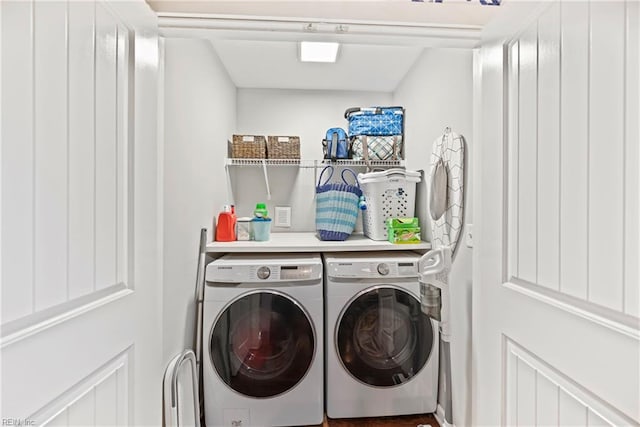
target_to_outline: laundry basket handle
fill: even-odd
[[[406,170],[399,168],[392,168],[386,170],[386,177],[388,178],[397,177],[401,177],[403,178],[407,176]]]
[[[317,185],[319,186],[327,184],[330,181],[334,171],[334,168],[330,165],[329,165],[325,167],[320,174]],[[321,184],[323,175],[327,170],[328,168],[330,171],[330,173],[324,184]]]
[[[347,168],[341,172],[341,176],[344,183],[348,185],[352,185],[348,183],[344,175],[345,171],[346,172],[352,173],[351,174],[354,179],[356,188],[357,187],[360,188],[356,173],[351,169]]]

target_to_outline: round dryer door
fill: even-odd
[[[400,385],[412,379],[427,364],[434,342],[434,334],[430,319],[422,313],[419,300],[408,292],[401,289],[381,286],[367,290],[355,297],[344,309],[335,332],[338,355],[344,367],[354,378],[368,385],[380,387],[392,387]]]
[[[261,291],[246,295],[230,303],[217,319],[212,330],[209,343],[212,362],[216,372],[229,387],[245,396],[260,398],[272,397],[287,392],[302,380],[311,366],[315,348],[315,338],[313,325],[309,317],[297,302],[285,295],[272,291]]]

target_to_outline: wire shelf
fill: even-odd
[[[362,160],[340,159],[333,161],[327,159],[317,160],[283,159],[257,159],[235,158],[226,158],[225,165],[227,188],[230,196],[230,200],[234,200],[233,192],[233,188],[231,184],[231,176],[230,172],[231,166],[246,166],[261,167],[264,177],[267,200],[271,200],[271,191],[269,179],[268,166],[275,166],[279,167],[293,166],[302,169],[314,169],[313,173],[314,187],[317,182],[318,169],[326,167],[328,165],[348,167],[378,168],[383,167],[387,168],[392,167],[397,167],[404,168],[405,164],[404,160],[370,160],[368,163]]]
[[[252,159],[229,158],[224,162],[228,166],[296,166],[302,168],[320,168],[328,165],[358,167],[367,167],[367,163],[362,160],[339,159],[335,161],[325,159],[321,160],[280,159]],[[372,167],[405,167],[405,160],[370,160],[368,164]]]
[[[330,164],[340,166],[363,167],[368,167],[367,163],[363,160],[339,159],[335,161],[327,160],[326,159],[321,161],[320,165],[322,166]],[[404,167],[404,160],[369,160],[369,165],[373,167],[373,166],[382,167]]]
[[[271,166],[301,166],[301,159],[254,159],[234,158],[230,158],[226,160],[226,165],[235,166],[260,166],[264,165]]]

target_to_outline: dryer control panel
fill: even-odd
[[[405,277],[409,278],[418,276],[418,261],[417,260],[375,260],[367,261],[361,260],[355,261],[345,260],[327,261],[327,273],[330,277],[343,278],[400,278]]]

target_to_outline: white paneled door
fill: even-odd
[[[1,235],[0,270],[1,274],[0,349],[1,362],[0,425],[88,426],[161,425],[161,317],[157,182],[157,29],[155,16],[144,1],[4,1],[0,2],[1,68]]]
[[[480,101],[476,127],[480,146],[475,165],[476,246],[474,256],[474,417],[476,425],[533,426],[619,426],[640,424],[640,174],[640,57],[640,2],[632,1],[558,1],[503,5],[504,21],[486,31],[487,37],[477,53]]]

